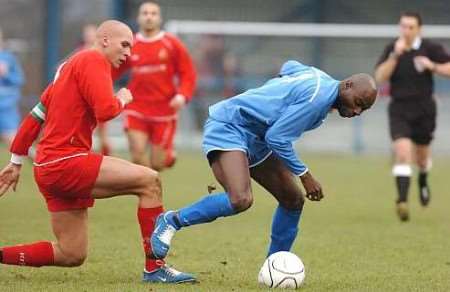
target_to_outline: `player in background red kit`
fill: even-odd
[[[54,80],[43,93],[39,103],[24,120],[10,148],[12,154],[11,161],[0,173],[0,197],[11,187],[15,190],[18,182],[21,168],[21,159],[42,130],[42,135],[37,147],[37,154],[34,164],[35,181],[44,197],[51,215],[51,223],[57,242],[44,241],[0,248],[0,263],[5,264],[37,267],[46,266],[72,267],[81,265],[86,258],[88,247],[88,208],[93,206],[94,200],[132,194],[138,197],[138,217],[146,255],[150,254],[148,238],[153,230],[156,217],[163,211],[161,185],[158,173],[148,168],[120,159],[91,152],[92,140],[92,133],[97,123],[112,119],[121,113],[124,106],[133,99],[129,89],[121,88],[114,97],[110,67],[117,67],[129,57],[133,40],[133,34],[129,27],[118,21],[110,20],[101,24],[97,30],[95,43],[92,49],[79,52],[71,57],[59,67]],[[194,277],[167,267],[164,262],[151,259],[147,255],[143,281],[148,282],[175,283],[195,281]]]
[[[139,32],[135,35],[135,39],[131,57],[119,69],[113,72],[114,78],[118,78],[124,72],[131,69],[131,74],[128,86],[134,97],[133,102],[127,105],[125,111],[125,127],[128,138],[132,161],[141,165],[148,166],[156,170],[161,170],[174,164],[176,157],[173,144],[177,125],[178,112],[192,97],[196,82],[196,72],[191,58],[185,46],[174,36],[161,30],[161,14],[159,5],[153,2],[144,2],[139,9],[137,20],[139,27]],[[147,147],[150,143],[150,162],[147,155]]]

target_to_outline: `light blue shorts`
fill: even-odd
[[[19,125],[20,121],[20,115],[16,106],[12,106],[10,107],[0,108],[0,134],[11,134],[15,133]]]
[[[207,157],[210,152],[217,150],[222,151],[231,151],[235,150],[245,152],[247,155],[249,163],[249,167],[253,167],[261,163],[271,155],[272,151],[267,145],[263,138],[262,138],[242,127],[208,118],[204,126],[203,143],[202,148]]]

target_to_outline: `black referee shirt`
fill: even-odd
[[[413,59],[417,56],[426,56],[432,61],[438,63],[445,63],[450,61],[450,54],[446,52],[443,46],[435,42],[423,38],[419,47],[405,52],[399,57],[398,62],[390,79],[391,93],[391,97],[396,100],[408,100],[427,99],[432,97],[433,93],[433,73],[427,70],[419,73],[415,68]],[[377,66],[386,60],[394,49],[395,40],[388,44],[377,63]]]

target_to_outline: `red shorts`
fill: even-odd
[[[147,134],[149,138],[149,142],[153,145],[157,145],[162,147],[166,151],[172,152],[173,148],[177,124],[177,120],[175,119],[164,121],[156,121],[147,119],[144,117],[140,117],[133,115],[127,114],[124,118],[124,124],[125,130],[131,129],[141,131]]]
[[[34,172],[35,180],[46,201],[47,205],[49,211],[54,212],[88,208],[93,206],[94,200],[91,193],[97,178],[99,172],[103,157],[102,155],[94,153],[89,153],[85,155],[78,156],[41,166],[34,166]]]

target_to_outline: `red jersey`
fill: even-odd
[[[127,110],[134,111],[148,118],[156,117],[156,119],[170,119],[176,117],[176,111],[169,106],[170,100],[177,94],[182,94],[188,102],[192,97],[196,83],[196,72],[191,58],[186,48],[181,41],[171,34],[162,31],[153,38],[146,38],[139,33],[135,35],[135,39],[130,58],[117,70],[113,70],[113,78],[116,79],[123,73],[131,68],[131,74],[129,83],[127,87],[131,92],[133,96],[133,101],[126,106]]]
[[[41,123],[43,127],[43,133],[37,148],[37,154],[35,163],[40,164],[75,155],[89,152],[92,145],[92,133],[98,122],[107,121],[117,116],[123,108],[119,100],[114,96],[111,75],[111,66],[109,62],[100,52],[93,50],[84,50],[74,55],[61,65],[55,75],[55,79],[42,94],[40,102],[24,120],[11,146],[11,152],[20,155],[27,155],[28,149],[39,134]]]

